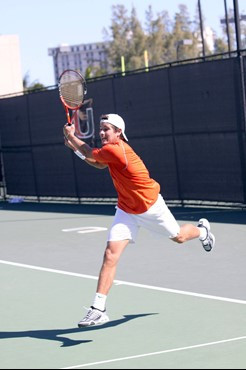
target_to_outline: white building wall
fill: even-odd
[[[79,70],[83,75],[89,66],[102,68],[108,71],[108,66],[106,54],[106,45],[102,42],[97,43],[74,45],[67,45],[63,44],[55,48],[48,48],[48,55],[53,57],[54,72],[55,78],[55,82],[57,85],[60,74],[66,69],[72,69]]]
[[[23,84],[21,66],[20,50],[19,39],[18,35],[0,35],[0,96],[3,95],[11,94],[15,93],[19,93],[23,91]]]

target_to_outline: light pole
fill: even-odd
[[[198,0],[198,9],[199,13],[200,25],[200,29],[202,44],[202,53],[204,59],[205,57],[205,46],[204,39],[203,26],[203,22],[202,11],[201,4],[200,0]]]
[[[231,52],[231,43],[230,38],[229,23],[228,15],[227,6],[227,0],[224,0],[225,14],[226,29],[228,42],[228,47],[229,55],[232,55],[230,54]]]
[[[221,25],[222,24],[226,24],[226,29],[228,41],[228,48],[229,54],[231,51],[230,35],[229,28],[229,23],[233,23],[235,24],[235,28],[237,45],[237,50],[238,54],[240,54],[241,46],[241,36],[240,21],[242,21],[246,20],[246,15],[239,14],[238,1],[239,0],[233,0],[234,6],[234,16],[228,18],[226,0],[224,0],[225,8],[225,18],[220,20]]]
[[[184,40],[180,40],[177,42],[176,49],[176,59],[179,60],[179,52],[180,46],[185,45],[192,45],[193,43],[194,42],[190,39],[182,39]]]
[[[240,20],[239,13],[238,0],[233,0],[234,8],[235,27],[236,35],[237,46],[237,50],[238,56],[240,56],[241,48],[242,50],[241,43],[241,37]]]

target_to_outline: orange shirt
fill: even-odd
[[[150,177],[147,169],[143,162],[140,158],[127,143],[121,140],[114,144],[106,144],[100,149],[93,148],[93,158],[97,161],[101,163],[107,164],[115,187],[118,194],[118,207],[128,213],[135,214],[139,214],[146,211],[156,202],[160,189],[160,185]]]

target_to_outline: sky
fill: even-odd
[[[145,19],[145,12],[151,4],[154,15],[164,10],[168,12],[172,20],[178,9],[178,4],[185,4],[188,8],[191,20],[195,16],[197,5],[197,0],[43,0],[39,1],[31,0],[0,0],[1,17],[0,28],[0,34],[5,35],[18,35],[20,44],[21,65],[23,78],[27,73],[29,77],[29,83],[35,82],[39,82],[46,86],[51,86],[55,84],[53,65],[53,58],[48,55],[48,48],[56,47],[64,43],[72,45],[104,41],[103,34],[104,27],[109,31],[112,17],[112,5],[123,4],[128,10],[129,16],[133,5],[136,9],[138,18],[144,27]],[[205,19],[205,26],[210,26],[216,33],[219,37],[221,30],[220,19],[224,17],[224,0],[200,0],[203,15]],[[245,0],[238,0],[240,13],[245,14],[246,10]],[[233,0],[227,0],[227,7],[233,9]]]

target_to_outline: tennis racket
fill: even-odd
[[[65,109],[67,120],[68,125],[71,125],[72,118],[70,116],[69,109],[76,112],[83,104],[84,97],[87,92],[86,82],[83,76],[78,72],[74,70],[67,69],[60,75],[59,80],[59,85],[58,83],[60,98],[62,103]]]

